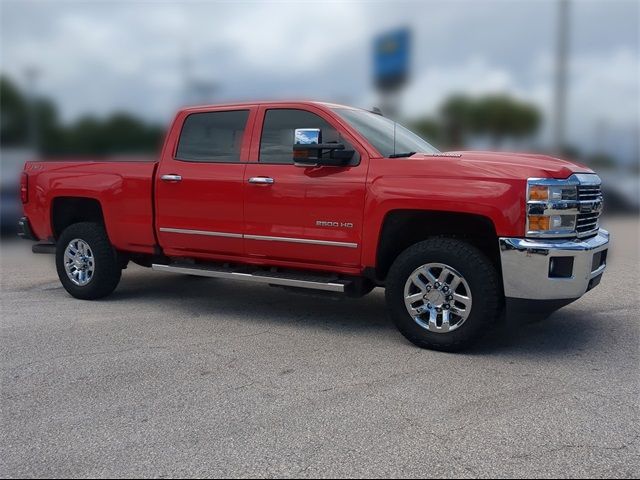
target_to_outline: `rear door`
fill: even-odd
[[[185,256],[222,258],[243,256],[243,177],[250,146],[250,128],[256,113],[255,107],[242,108],[221,108],[183,113],[182,118],[178,118],[166,144],[175,146],[164,150],[156,178],[156,229],[165,254],[172,256]]]
[[[245,174],[245,252],[249,257],[308,265],[327,266],[356,267],[360,264],[360,256],[366,175],[368,160],[365,151],[354,138],[342,130],[336,120],[315,106],[292,108],[263,106],[259,109],[250,157]],[[356,152],[351,162],[344,167],[300,167],[294,165],[293,155],[294,131],[298,128],[321,128],[323,142],[340,142]]]

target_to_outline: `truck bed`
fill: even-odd
[[[153,229],[153,184],[157,160],[137,157],[115,157],[107,159],[70,158],[66,159],[54,158],[26,163],[25,171],[28,176],[28,187],[29,201],[25,206],[25,212],[30,220],[33,232],[41,240],[51,240],[56,236],[55,227],[51,222],[52,212],[58,202],[77,197],[92,199],[100,203],[104,217],[104,222],[111,242],[117,248],[134,252],[151,253],[155,244],[155,237]]]

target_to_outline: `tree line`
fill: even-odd
[[[499,148],[506,139],[520,140],[536,133],[542,121],[542,115],[534,105],[518,100],[504,94],[496,94],[473,97],[461,94],[455,94],[446,99],[439,107],[435,117],[425,117],[414,122],[412,126],[418,132],[445,148],[463,148],[469,141],[471,137],[483,137],[489,140],[493,147]]]
[[[46,155],[104,155],[124,153],[133,154],[143,154],[156,153],[164,136],[164,128],[158,125],[150,124],[130,113],[118,112],[103,118],[86,115],[69,124],[64,124],[60,121],[57,109],[52,101],[41,97],[30,99],[7,76],[0,76],[0,147],[22,147],[30,144],[33,126],[29,122],[35,122],[36,138],[38,150]]]
[[[39,97],[31,99],[8,77],[0,75],[0,147],[26,147],[32,140],[30,136],[31,122],[36,122],[37,147],[42,154],[51,156],[66,155],[85,155],[96,156],[120,154],[156,154],[161,145],[165,129],[162,125],[150,123],[128,112],[117,112],[105,117],[86,115],[68,124],[61,123],[55,104],[50,99]],[[497,150],[505,140],[519,140],[535,135],[542,121],[542,113],[533,105],[503,94],[486,95],[474,97],[457,93],[445,99],[434,116],[425,116],[408,122],[412,129],[443,150],[464,148],[474,138],[486,138]],[[610,166],[614,160],[604,154],[597,154],[584,159],[588,164]],[[565,154],[573,159],[581,156],[577,149],[567,147]]]

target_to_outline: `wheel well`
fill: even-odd
[[[102,209],[98,200],[89,198],[77,197],[61,197],[53,199],[51,214],[52,227],[54,238],[58,239],[60,235],[68,226],[80,222],[92,222],[99,223],[104,225],[104,219]]]
[[[376,272],[376,276],[380,281],[385,279],[391,265],[401,252],[416,243],[432,237],[445,237],[460,238],[477,247],[491,260],[501,276],[501,267],[497,235],[492,221],[487,217],[473,214],[435,211],[394,211],[387,214],[382,228],[378,245]]]

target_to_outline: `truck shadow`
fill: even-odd
[[[394,342],[409,348],[416,348],[402,337],[387,316],[383,290],[379,289],[362,298],[355,299],[337,295],[306,291],[294,292],[277,287],[197,277],[157,274],[149,275],[143,271],[126,272],[119,288],[105,302],[115,302],[140,300],[145,303],[166,304],[183,313],[185,319],[214,319],[219,315],[245,322],[252,322],[271,327],[293,325],[297,328],[321,329],[333,334],[358,333],[384,336],[385,341]],[[598,348],[596,344],[603,336],[603,323],[596,312],[588,313],[577,305],[572,305],[554,313],[548,318],[534,323],[512,318],[493,327],[481,341],[465,353],[480,356],[497,355],[501,356],[554,355],[580,355],[582,351]]]
[[[396,330],[385,314],[384,292],[379,290],[361,298],[349,298],[342,295],[301,289],[294,291],[280,287],[226,280],[158,273],[148,274],[135,272],[125,272],[120,285],[114,293],[102,301],[113,302],[143,300],[146,304],[150,301],[159,304],[166,303],[183,314],[185,318],[209,318],[213,320],[219,315],[240,321],[260,323],[269,326],[295,324],[296,328],[324,328],[339,332],[363,330],[377,330],[394,334]]]
[[[493,327],[481,341],[466,353],[483,356],[490,354],[508,357],[513,356],[550,356],[559,355],[564,357],[570,355],[580,356],[582,351],[589,351],[599,346],[595,345],[601,337],[601,323],[594,318],[585,318],[585,313],[577,311],[574,305],[555,312],[547,318],[542,318],[536,321],[518,318],[509,318]]]

